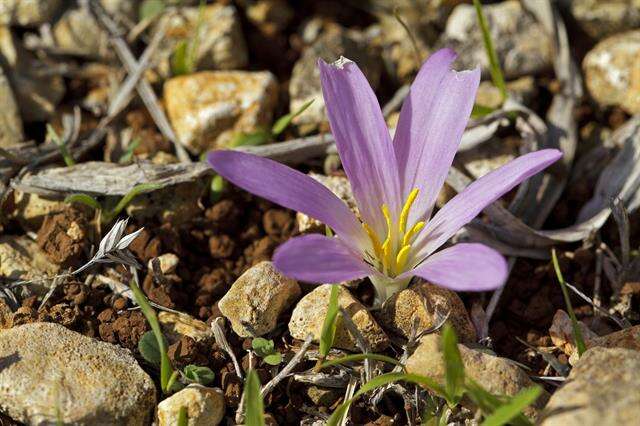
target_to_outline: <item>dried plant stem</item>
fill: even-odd
[[[261,391],[262,396],[264,397],[271,392],[276,385],[285,378],[292,373],[293,369],[301,362],[305,355],[313,340],[313,336],[310,334],[308,334],[305,340],[300,348],[293,358],[289,362],[282,370],[266,384],[263,387]]]

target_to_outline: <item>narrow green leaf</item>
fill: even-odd
[[[159,367],[161,363],[161,355],[160,350],[157,339],[152,331],[148,331],[141,337],[138,343],[138,349],[143,358],[148,362],[154,366]]]
[[[47,138],[54,142],[58,148],[62,156],[64,161],[67,166],[72,166],[76,164],[75,161],[69,152],[65,140],[64,142],[50,124],[46,124],[47,134]]]
[[[114,208],[114,209],[107,213],[103,216],[103,220],[106,224],[110,222],[117,217],[126,206],[137,196],[143,193],[152,191],[158,189],[162,187],[162,185],[153,183],[146,183],[137,185],[130,190],[127,194],[122,197]]]
[[[179,76],[189,74],[188,65],[188,44],[186,40],[180,40],[177,44],[171,56],[170,62],[171,66],[171,71],[174,76]]]
[[[265,422],[264,417],[264,405],[261,393],[261,386],[259,378],[255,370],[249,370],[245,381],[244,390],[245,414],[245,426],[264,426]]]
[[[442,347],[445,366],[445,386],[447,397],[447,401],[450,406],[455,406],[460,400],[464,392],[464,366],[458,346],[457,338],[454,329],[450,324],[446,324],[443,329],[442,334]]]
[[[471,114],[472,119],[473,118],[481,118],[495,111],[495,109],[490,107],[478,104],[474,104]]]
[[[120,157],[118,161],[119,164],[126,164],[132,161],[135,149],[139,146],[141,142],[141,138],[135,138],[134,140],[130,142],[125,151]]]
[[[188,426],[188,414],[187,407],[183,406],[179,409],[178,421],[177,423],[178,425],[179,426]]]
[[[315,98],[303,104],[298,110],[297,110],[281,117],[273,124],[271,131],[272,135],[275,137],[279,136],[291,123],[293,119],[303,113],[315,100]]]
[[[523,412],[524,409],[534,403],[542,393],[542,388],[538,386],[535,386],[524,389],[514,396],[505,404],[499,407],[484,419],[482,426],[501,426],[509,423],[518,416],[524,417]]]
[[[327,426],[337,426],[348,410],[351,404],[360,396],[370,391],[394,382],[401,381],[405,381],[424,386],[439,395],[444,397],[445,390],[441,385],[437,383],[431,378],[415,374],[393,372],[380,375],[372,379],[368,382],[362,385],[352,398],[344,402],[335,410],[327,421]]]
[[[340,289],[338,284],[332,286],[326,315],[323,324],[320,337],[320,346],[319,351],[322,358],[327,356],[333,344],[337,325],[337,317],[339,310],[339,305],[338,301]]]
[[[477,17],[482,35],[485,48],[490,65],[490,73],[494,84],[499,90],[503,101],[506,99],[507,95],[506,85],[497,54],[494,47],[486,18],[483,12],[482,6],[479,0],[472,0],[476,11]]]
[[[467,377],[465,381],[465,387],[467,391],[467,394],[477,407],[478,406],[485,416],[489,416],[490,415],[508,402],[508,398],[501,396],[495,396],[488,392],[477,383],[471,379]],[[518,415],[510,420],[510,424],[517,426],[531,426],[531,422],[523,415]]]
[[[164,11],[166,7],[164,0],[144,0],[140,5],[139,12],[139,16],[140,20],[151,19],[155,17]]]
[[[209,367],[193,365],[189,364],[184,369],[184,373],[187,378],[192,381],[198,383],[202,385],[207,385],[213,382],[215,378],[215,374]]]
[[[264,144],[272,140],[272,136],[270,132],[262,129],[260,129],[253,132],[247,133],[241,132],[234,135],[230,143],[230,147],[251,146],[255,146]]]
[[[160,362],[160,380],[162,391],[166,394],[169,390],[170,380],[173,374],[173,370],[170,363],[167,353],[166,343],[158,320],[155,312],[149,303],[145,295],[134,280],[130,280],[130,285],[135,301],[140,307],[156,338],[161,357]]]
[[[102,206],[98,202],[96,199],[86,194],[81,194],[72,194],[65,197],[64,202],[67,203],[77,203],[84,204],[96,210],[102,210]]]
[[[572,306],[568,290],[565,283],[558,261],[555,250],[553,248],[551,252],[553,265],[563,294],[567,310],[571,319],[574,337],[578,354],[580,357],[586,350],[586,346]]]
[[[226,186],[226,182],[222,176],[215,174],[212,179],[210,186],[210,201],[213,203],[217,202],[221,197],[224,191]]]
[[[321,369],[332,366],[345,364],[351,362],[355,362],[362,361],[366,359],[377,361],[380,361],[392,364],[397,366],[401,366],[404,371],[404,365],[396,359],[384,355],[369,353],[360,353],[349,355],[336,359],[324,362],[320,367]]]

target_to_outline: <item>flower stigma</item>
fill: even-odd
[[[419,221],[407,229],[408,217],[412,206],[419,193],[419,188],[414,188],[410,193],[402,208],[398,222],[395,224],[391,216],[388,206],[384,203],[381,207],[381,212],[385,220],[386,226],[386,234],[383,243],[372,227],[363,222],[362,225],[366,232],[369,238],[374,251],[373,255],[367,252],[370,258],[369,261],[384,274],[390,277],[394,277],[404,271],[411,249],[412,242],[417,234],[425,227],[425,221]]]

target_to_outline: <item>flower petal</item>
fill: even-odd
[[[460,243],[436,253],[429,257],[420,265],[412,271],[405,273],[406,276],[413,275],[419,276],[437,285],[456,291],[484,291],[493,290],[502,286],[505,282],[508,275],[508,266],[504,257],[496,251],[482,244],[468,243]]]
[[[342,57],[340,60],[330,65],[320,60],[318,62],[324,99],[331,128],[343,166],[351,184],[362,218],[380,234],[385,233],[385,223],[381,211],[381,204],[386,203],[395,216],[399,208],[399,186],[397,165],[391,139],[378,102],[374,93],[365,77],[356,64]]]
[[[413,188],[419,188],[419,194],[409,216],[409,224],[429,218],[439,192],[445,180],[469,118],[472,109],[480,79],[480,70],[457,72],[449,69],[457,54],[451,49],[441,49],[430,56],[420,70],[402,107],[393,143],[400,172],[400,182],[404,201]]]
[[[354,247],[364,247],[368,240],[358,220],[343,201],[336,196],[326,187],[312,178],[298,171],[274,161],[253,155],[236,151],[215,151],[208,154],[208,162],[217,173],[237,186],[247,191],[290,209],[304,213],[326,224],[347,241]]]
[[[520,183],[544,169],[562,157],[562,152],[555,149],[545,149],[520,156],[501,167],[483,176],[471,184],[463,191],[458,194],[441,209],[436,214],[427,224],[414,244],[416,250],[411,258],[410,263],[415,265],[442,245],[462,227],[473,219],[488,205],[492,203]]]
[[[339,238],[331,238],[316,234],[312,234],[291,239],[278,247],[273,256],[273,261],[277,269],[287,276],[303,281],[318,283],[335,283],[364,277],[373,273],[371,267],[362,260],[358,255],[353,253]]]

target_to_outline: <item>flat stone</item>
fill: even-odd
[[[155,385],[152,380],[140,367],[129,351],[114,345],[92,339],[53,323],[33,323],[0,331],[0,357],[3,361],[3,367],[0,371],[0,408],[15,420],[29,424],[56,424],[58,412],[64,424],[94,425],[147,425],[151,421],[156,397]]]
[[[619,106],[631,114],[640,113],[640,29],[612,36],[598,43],[585,57],[582,64],[586,85],[590,94],[595,101],[602,106]]]
[[[640,1],[636,0],[563,0],[563,5],[566,6],[571,16],[582,30],[591,37],[595,39],[600,39],[621,32],[633,29],[640,27]]]
[[[62,4],[62,0],[2,0],[0,3],[0,25],[36,26],[51,21],[55,14]]]
[[[541,426],[565,426],[636,425],[640,416],[640,382],[637,375],[640,370],[640,352],[628,349],[595,347],[586,351],[574,367],[564,385],[553,394],[545,408],[546,413],[554,413],[542,421]]]
[[[214,148],[223,148],[231,141],[234,135],[240,132],[251,132],[271,124],[274,109],[277,101],[278,87],[275,77],[269,72],[221,71],[205,71],[183,76],[175,77],[167,81],[164,86],[164,99],[169,118],[180,142],[196,155]]]
[[[286,277],[276,270],[272,263],[268,261],[262,261],[246,271],[235,281],[225,296],[219,301],[218,306],[223,315],[230,320],[234,332],[242,337],[254,337],[261,336],[274,330],[280,315],[290,307],[300,296],[301,291],[297,281]]]
[[[453,326],[460,341],[465,342],[476,342],[476,332],[464,304],[458,295],[452,291],[420,280],[406,289],[396,293],[384,302],[381,309],[376,316],[385,329],[390,330],[409,339],[414,321],[418,323],[417,333],[434,327],[440,323],[440,319],[448,315],[448,320]]]
[[[329,176],[313,173],[309,173],[310,177],[319,182],[329,189],[339,198],[343,200],[354,213],[354,214],[359,215],[355,199],[349,182],[347,178],[342,176]],[[296,218],[298,229],[301,233],[309,232],[324,231],[324,226],[321,222],[302,213],[298,212]]]
[[[289,324],[290,334],[297,339],[304,340],[309,333],[313,335],[315,342],[319,341],[324,320],[326,316],[332,284],[325,284],[319,286],[300,300],[294,309]],[[347,311],[371,351],[376,352],[384,350],[389,344],[389,340],[387,336],[371,314],[345,287],[339,286],[340,290],[338,299],[339,305]],[[355,338],[347,328],[339,315],[337,320],[336,331],[333,346],[339,348],[351,351],[358,351]]]
[[[198,320],[187,314],[183,313],[177,313],[165,311],[158,312],[158,319],[162,328],[163,332],[169,343],[173,343],[179,340],[181,336],[187,336],[198,342],[210,342],[213,338],[213,333],[211,329],[205,322]]]
[[[45,253],[39,248],[36,242],[25,236],[5,235],[0,237],[0,277],[7,278],[14,280],[30,280],[40,278],[45,278],[53,276],[59,272],[59,266],[49,260]],[[36,282],[33,289],[38,289],[39,287]]]
[[[248,53],[238,14],[236,8],[232,5],[212,4],[204,7],[200,18],[200,7],[178,7],[175,12],[167,13],[160,19],[155,27],[156,32],[161,26],[165,26],[166,34],[156,56],[158,63],[157,71],[163,79],[171,76],[171,58],[180,42],[190,43],[198,30],[198,45],[195,53],[194,70],[198,71],[207,70],[237,70],[245,67],[248,62]]]
[[[344,28],[336,24],[327,24],[313,20],[305,26],[303,37],[310,43],[293,67],[289,85],[290,105],[290,111],[295,111],[299,109],[310,100],[315,100],[303,113],[294,119],[294,123],[311,129],[327,121],[324,102],[321,89],[319,73],[317,62],[319,58],[330,63],[336,61],[340,56],[344,56],[357,63],[359,67],[366,76],[369,82],[374,89],[378,86],[382,70],[379,51],[371,45],[366,34],[357,31]]]
[[[524,10],[520,2],[516,0],[511,0],[482,6],[500,63],[506,78],[513,78],[543,72],[550,68],[552,63],[552,41],[541,24],[537,22],[532,15]],[[480,64],[485,75],[489,75],[489,64],[478,23],[474,6],[470,4],[458,4],[447,20],[445,31],[442,36],[439,45],[453,48],[458,54],[455,69],[470,69]]]
[[[487,391],[495,395],[504,395],[513,396],[523,389],[535,385],[523,370],[510,360],[496,356],[458,344],[465,370],[466,375],[478,383]],[[439,383],[445,383],[445,368],[441,346],[441,336],[434,334],[425,335],[420,341],[419,345],[411,356],[407,359],[406,366],[408,372],[430,377]],[[532,417],[536,415],[536,410],[532,407],[524,412],[525,414]],[[469,400],[464,399],[461,403],[469,408],[473,408]],[[546,401],[546,394],[537,401]]]
[[[585,339],[585,345],[588,349],[597,347],[606,348],[617,348],[633,350],[640,352],[640,325],[630,327],[602,336],[594,336],[588,335]],[[569,360],[572,365],[575,365],[578,361],[578,356],[577,351],[574,347]]]
[[[192,384],[159,403],[157,408],[158,426],[173,426],[178,424],[179,412],[182,407],[186,406],[189,426],[214,426],[219,424],[222,420],[226,410],[223,392],[219,389]]]

